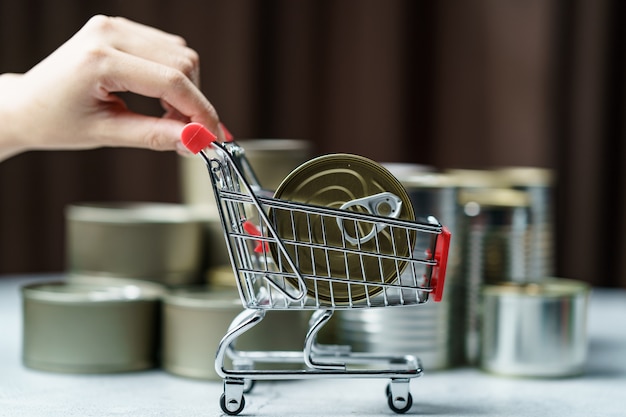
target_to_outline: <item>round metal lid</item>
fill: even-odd
[[[199,211],[184,205],[169,203],[145,203],[123,202],[94,202],[88,203],[72,204],[66,208],[66,216],[70,219],[76,221],[83,221],[97,223],[160,223],[166,224],[175,223],[190,223],[199,222],[202,218]]]
[[[197,309],[240,311],[243,310],[242,304],[238,293],[235,288],[229,289],[213,289],[203,286],[190,287],[174,289],[165,294],[163,301],[165,305],[169,305]]]
[[[401,200],[399,219],[414,221],[415,217],[410,199],[403,186],[385,167],[365,157],[348,154],[331,154],[318,157],[303,164],[290,173],[277,188],[274,196],[279,199],[339,209],[344,203],[389,191]],[[362,256],[356,252],[312,248],[287,244],[286,248],[291,258],[297,260],[301,273],[306,275],[329,276],[333,278],[353,281],[385,283],[393,282],[406,266],[408,262],[398,262],[398,269],[394,260],[380,260],[373,256]],[[273,211],[269,215],[280,237],[286,240],[293,240],[331,247],[341,248],[344,244],[349,247],[337,222],[326,219],[323,223],[320,216],[297,212],[289,213],[282,210]],[[371,297],[382,291],[381,286],[349,285],[318,281],[315,289],[308,287],[308,295],[319,300],[342,304]],[[408,240],[404,230],[385,228],[378,233],[377,239],[372,239],[360,245],[360,251],[408,256],[415,239],[414,232]],[[356,223],[361,237],[370,232],[372,226]],[[273,259],[278,259],[278,246],[269,244]],[[357,205],[348,209],[363,213],[364,209]],[[355,236],[357,231],[346,228],[347,233]]]
[[[494,296],[501,297],[505,296],[526,297],[555,298],[565,297],[582,294],[587,294],[590,290],[590,285],[584,282],[576,280],[559,278],[545,278],[544,281],[523,283],[509,283],[509,282],[493,285],[486,285],[483,289],[483,296]]]
[[[144,301],[148,300],[152,301],[159,300],[164,292],[163,286],[151,283],[132,280],[100,281],[96,279],[94,283],[79,281],[58,281],[32,284],[24,286],[22,290],[25,297],[29,299],[62,304],[122,303]]]

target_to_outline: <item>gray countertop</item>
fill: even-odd
[[[626,291],[595,289],[592,294],[589,315],[589,358],[584,376],[562,379],[518,379],[493,376],[476,369],[466,368],[426,373],[410,383],[415,405],[407,414],[446,416],[621,416],[626,415]],[[217,416],[222,414],[218,403],[222,390],[222,383],[193,380],[177,377],[160,370],[108,375],[77,375],[42,372],[25,368],[21,361],[21,341],[22,323],[20,285],[52,278],[43,276],[30,277],[0,277],[0,416],[67,416]],[[302,381],[259,382],[252,393],[246,395],[246,406],[241,416],[368,416],[395,415],[388,408],[384,392],[387,381],[382,379],[318,379]]]

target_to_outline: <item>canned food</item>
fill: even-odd
[[[554,173],[550,169],[531,167],[510,167],[496,170],[496,174],[500,176],[505,184],[509,187],[526,192],[529,197],[530,231],[530,241],[527,264],[527,275],[531,281],[537,281],[544,277],[552,276],[554,269],[554,227],[553,200]]]
[[[498,173],[490,169],[472,169],[455,168],[446,170],[446,173],[455,177],[458,184],[462,189],[489,189],[507,187],[503,183],[502,178]]]
[[[346,244],[346,233],[351,236],[366,236],[372,232],[371,226],[358,222],[352,225],[348,224],[344,230],[335,222],[321,222],[321,217],[301,212],[290,213],[286,211],[274,210],[269,215],[280,237],[285,241],[287,250],[293,259],[298,259],[300,270],[303,274],[327,275],[337,279],[365,280],[379,283],[393,281],[406,266],[406,261],[380,260],[374,257],[362,257],[357,253],[345,255],[339,251],[326,250],[330,247],[342,247]],[[348,154],[330,154],[313,159],[298,167],[286,177],[275,192],[275,198],[334,208],[340,208],[349,202],[387,192],[397,197],[398,219],[415,220],[413,208],[404,187],[390,172],[379,164],[364,157]],[[346,303],[372,297],[383,290],[380,286],[367,286],[350,287],[346,284],[318,282],[316,295],[322,300]],[[407,239],[403,231],[386,228],[379,232],[376,239],[358,243],[363,251],[378,251],[384,254],[396,254],[409,257],[410,245],[415,239],[415,235]],[[301,245],[287,243],[290,241],[320,245],[316,248],[306,248]],[[279,259],[276,244],[270,244],[271,254],[275,260]],[[362,205],[354,205],[348,208],[358,212],[366,212]],[[315,289],[309,289],[309,295],[315,298]],[[380,214],[385,214],[388,208],[382,207]]]
[[[246,157],[257,177],[262,187],[268,190],[275,190],[286,176],[294,169],[311,158],[312,154],[312,143],[306,140],[284,139],[251,139],[247,140],[238,140],[237,143],[244,149]]]
[[[184,205],[160,203],[86,203],[69,206],[66,211],[67,243],[67,264],[70,272],[79,274],[141,279],[152,281],[168,285],[176,285],[196,283],[202,280],[201,272],[203,248],[203,228],[201,220],[194,212]]]
[[[528,275],[526,269],[527,250],[529,239],[529,198],[525,192],[503,188],[496,189],[462,190],[459,195],[459,201],[464,212],[467,225],[467,229],[465,246],[466,250],[467,272],[470,280],[482,283],[491,283],[503,281],[525,281]]]
[[[24,321],[23,344],[23,360],[25,365],[31,368],[49,371],[73,373],[104,373],[134,371],[154,367],[157,363],[159,302],[163,292],[163,286],[141,281],[115,280],[115,284],[94,279],[89,282],[53,282],[29,285],[22,288]]]
[[[337,337],[339,343],[350,345],[354,350],[385,355],[413,355],[419,357],[425,370],[437,370],[450,367],[450,333],[447,325],[453,318],[448,316],[448,308],[440,308],[441,303],[427,303],[422,305],[395,309],[391,308],[375,309],[355,309],[336,312],[339,319]]]
[[[295,168],[312,157],[313,147],[311,141],[295,139],[249,139],[236,141],[245,151],[246,158],[252,167],[263,188],[270,190],[275,190],[282,180]],[[188,205],[215,206],[215,199],[211,187],[207,187],[207,172],[205,164],[199,163],[195,158],[181,157],[180,161],[183,202]]]
[[[465,282],[465,304],[466,332],[465,351],[466,361],[471,364],[475,364],[479,361],[480,343],[480,313],[481,304],[480,294],[483,285],[505,281],[510,282],[525,282],[527,278],[526,270],[529,229],[528,208],[529,203],[527,194],[521,191],[503,188],[462,190],[459,194],[459,202],[464,213],[462,229],[463,271]]]
[[[163,307],[162,340],[163,368],[169,372],[176,375],[193,378],[217,380],[222,379],[215,373],[215,359],[217,348],[222,337],[227,331],[233,319],[243,311],[242,302],[236,289],[217,289],[201,287],[171,290],[164,298]],[[268,351],[301,350],[308,327],[307,322],[309,314],[304,311],[268,311],[263,321],[237,339],[236,349],[248,351]],[[257,369],[264,368],[260,364]]]
[[[562,279],[548,279],[540,283],[491,285],[484,288],[483,293],[482,344],[481,365],[484,370],[503,375],[531,377],[561,377],[577,375],[583,372],[587,354],[587,335],[586,330],[588,297],[590,290],[589,285],[578,281]]]
[[[419,312],[413,308],[393,309],[363,309],[337,312],[340,330],[338,334],[340,342],[352,345],[355,349],[380,354],[409,354],[419,356],[425,370],[431,370],[447,368],[461,363],[463,358],[464,336],[464,324],[458,313],[464,300],[460,293],[459,242],[458,238],[452,238],[448,261],[445,296],[440,303],[428,303],[419,307]],[[452,236],[456,236],[459,213],[457,202],[458,186],[456,178],[449,174],[408,171],[397,177],[408,193],[416,215],[425,217],[432,214],[451,231]],[[426,248],[415,248],[417,252]]]

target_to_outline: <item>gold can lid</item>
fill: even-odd
[[[435,173],[431,172],[427,173],[412,174],[407,176],[399,177],[399,179],[404,186],[409,190],[422,189],[458,188],[462,184],[458,177],[454,175],[446,173]]]
[[[497,284],[486,285],[482,291],[484,296],[494,296],[498,297],[505,296],[528,297],[554,298],[588,294],[591,290],[590,284],[578,280],[548,277],[539,282],[516,283],[508,282]]]
[[[165,295],[163,299],[164,304],[167,305],[196,309],[222,310],[239,311],[243,310],[242,303],[236,288],[224,288],[216,289],[212,287],[199,285],[200,286],[192,286],[174,289],[170,289]]]
[[[146,203],[124,202],[87,202],[69,205],[66,209],[66,216],[69,220],[94,223],[135,224],[164,224],[195,223],[202,220],[197,210],[185,205],[170,203]]]
[[[459,203],[463,205],[472,204],[476,204],[480,206],[491,207],[528,207],[530,203],[530,196],[524,191],[517,190],[506,188],[494,188],[490,189],[482,189],[460,190],[458,198]]]
[[[100,279],[94,276],[84,280],[75,278],[71,278],[66,281],[58,281],[26,285],[21,289],[26,299],[42,301],[51,303],[68,304],[119,303],[131,303],[149,300],[154,301],[160,300],[165,291],[164,287],[159,284],[137,280],[113,279]]]
[[[312,159],[295,169],[284,179],[275,192],[275,198],[325,207],[338,208],[351,201],[389,191],[401,200],[399,219],[414,221],[415,216],[409,196],[400,182],[383,166],[365,157],[349,154],[329,154]],[[301,274],[324,276],[352,281],[391,282],[398,276],[398,267],[403,270],[408,263],[383,260],[367,256],[363,257],[356,251],[352,253],[288,244],[286,248],[291,258],[298,261]],[[308,242],[326,247],[342,247],[344,233],[336,222],[326,220],[322,226],[320,216],[309,216],[301,212],[288,213],[282,210],[269,213],[282,239]],[[347,303],[371,297],[383,290],[381,286],[352,286],[319,281],[314,288],[307,288],[309,296],[328,302]],[[375,251],[376,240],[379,246],[378,252],[408,257],[415,238],[414,234],[408,241],[404,231],[383,229],[377,238],[359,246],[365,251]],[[273,257],[278,260],[278,251],[275,244],[269,246]]]
[[[536,186],[551,187],[555,181],[555,176],[554,171],[548,168],[533,167],[527,166],[519,166],[515,167],[505,167],[494,170],[496,174],[501,176],[503,182],[512,187]]]
[[[446,174],[454,176],[460,187],[472,189],[477,188],[488,188],[503,187],[504,185],[501,177],[494,170],[488,169],[476,169],[452,168],[445,171]]]

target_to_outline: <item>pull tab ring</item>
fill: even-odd
[[[397,196],[389,191],[349,201],[343,204],[339,209],[344,210],[349,208],[358,206],[363,208],[369,213],[375,215],[394,218],[398,218],[402,208],[402,200]],[[358,238],[352,237],[344,228],[342,219],[337,218],[337,223],[345,238],[348,242],[354,245],[363,244],[369,241],[378,233],[387,226],[383,223],[376,223],[370,232],[365,236]]]

